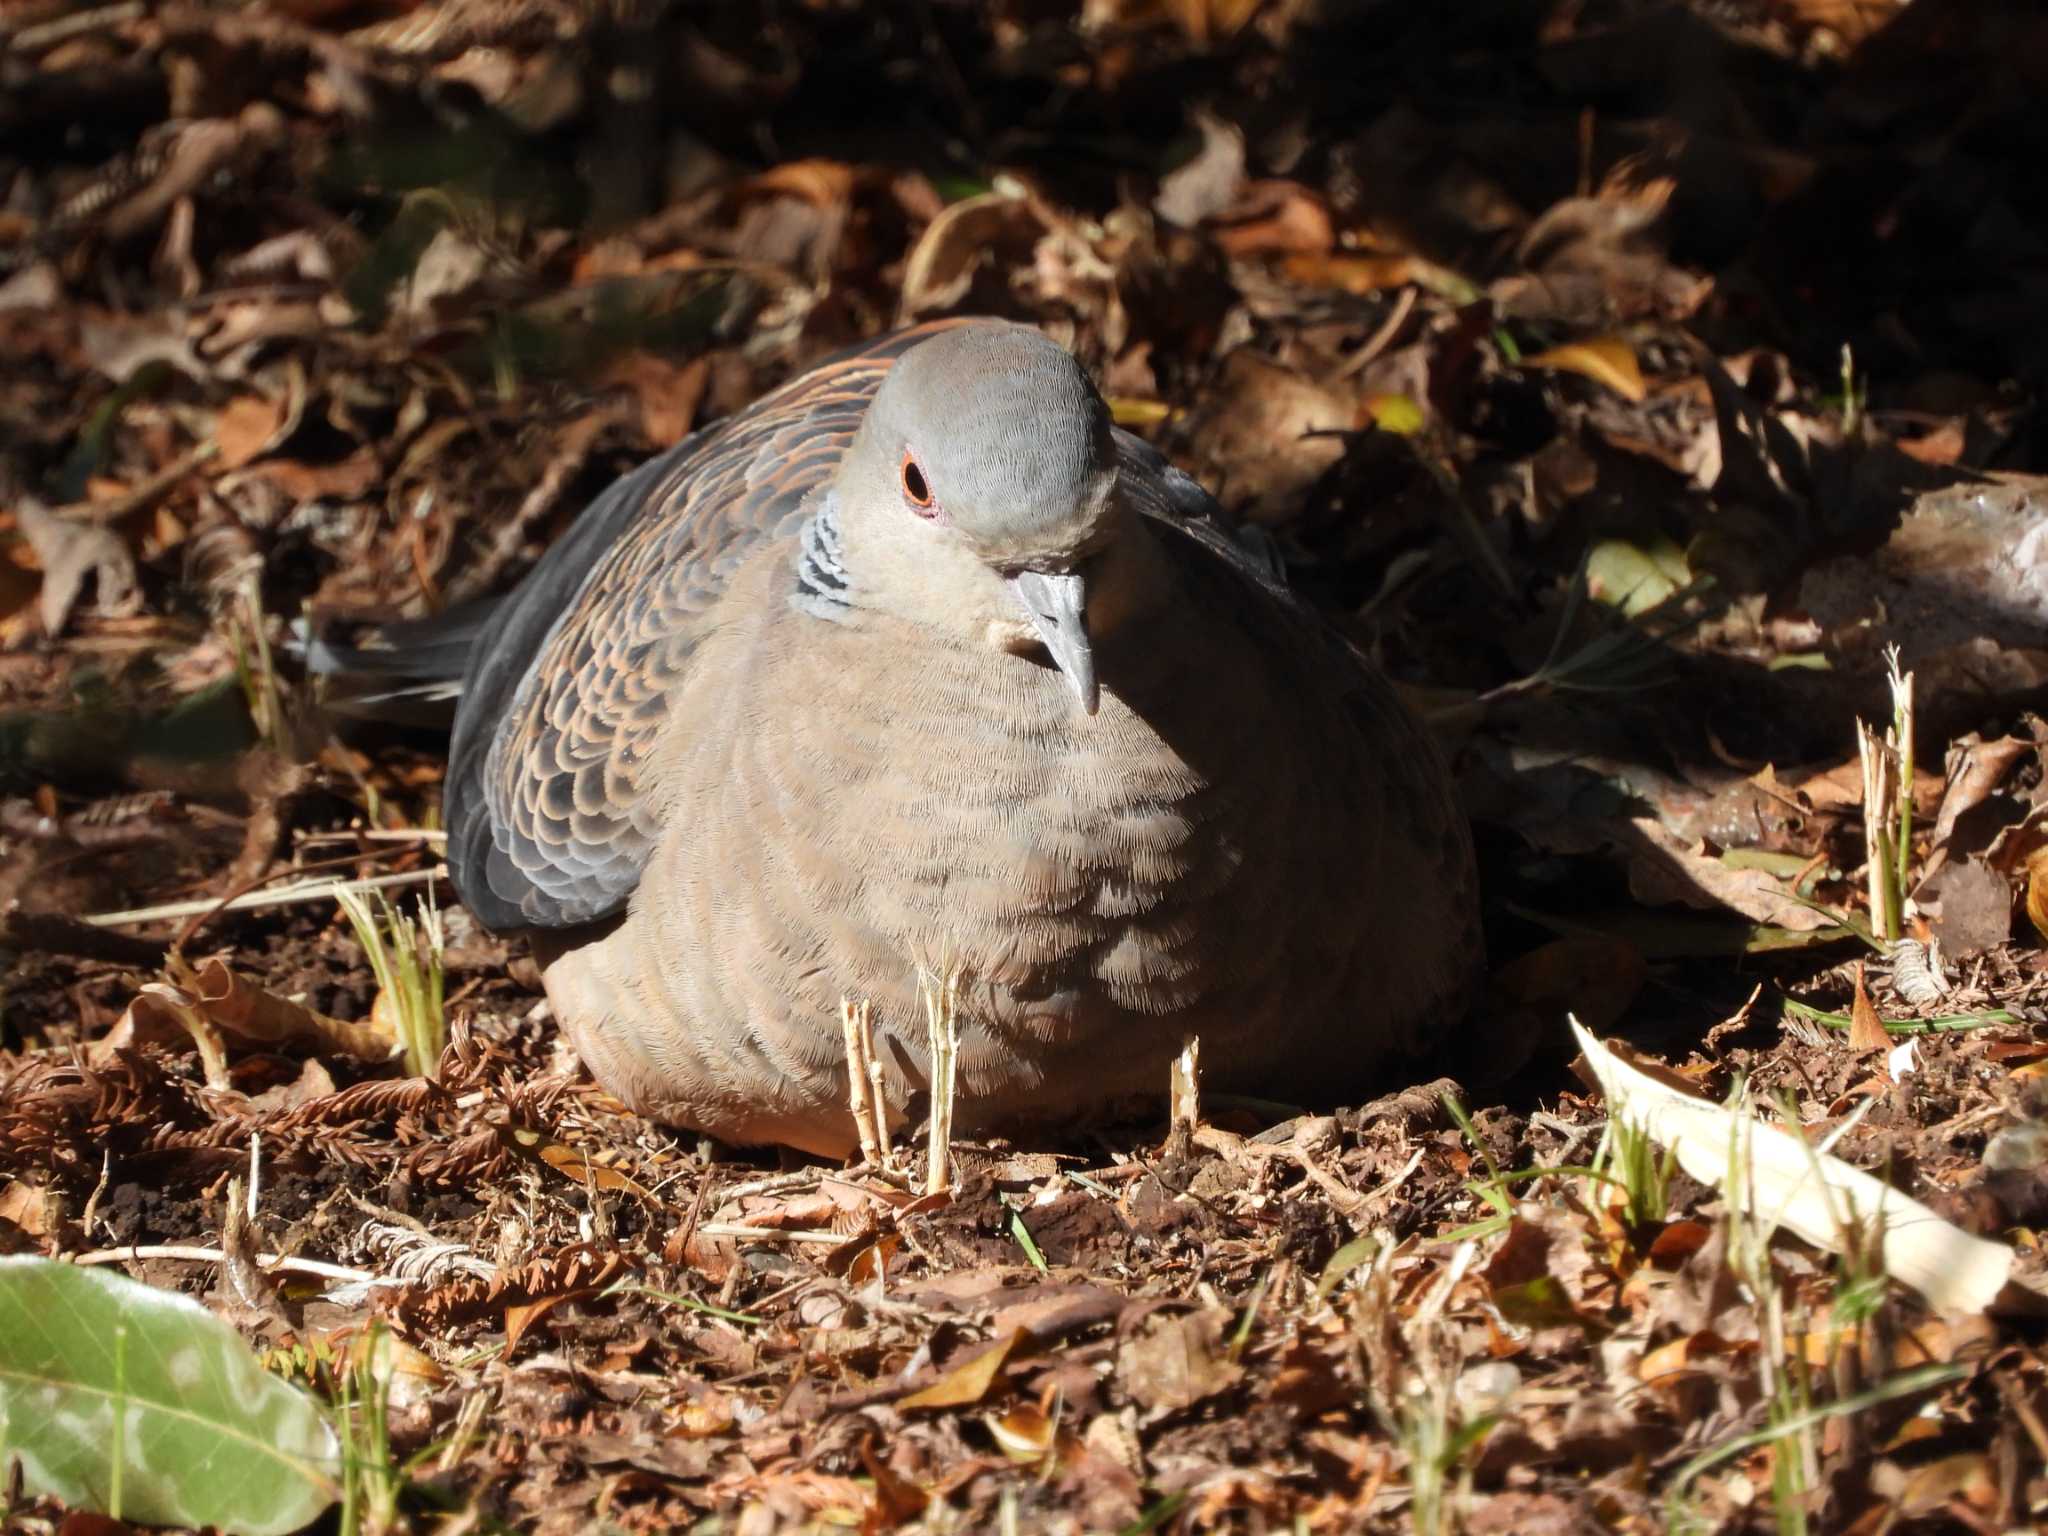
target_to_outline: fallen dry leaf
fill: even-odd
[[[1951,855],[1984,852],[1997,822],[1989,816],[1972,817],[1968,835],[1956,846],[1958,824],[1992,797],[2023,764],[2036,760],[2038,749],[2033,741],[2010,735],[1986,739],[1970,732],[1951,746],[1945,787],[1933,828],[1928,868]]]
[[[1004,1413],[986,1415],[984,1422],[999,1448],[1012,1460],[1028,1465],[1037,1464],[1053,1449],[1057,1436],[1057,1421],[1032,1404],[1017,1404]]]
[[[543,1296],[528,1302],[509,1304],[504,1308],[505,1355],[510,1356],[526,1332],[557,1307],[566,1302],[578,1300],[594,1293],[589,1288]]]
[[[1307,286],[1336,289],[1361,296],[1414,283],[1437,288],[1444,280],[1440,272],[1422,259],[1407,253],[1364,254],[1304,252],[1288,255],[1281,264],[1282,274],[1290,280]]]
[[[735,1420],[732,1398],[727,1393],[707,1391],[684,1404],[676,1425],[677,1432],[688,1437],[699,1438],[723,1435],[733,1428]]]
[[[1924,464],[1947,466],[1957,464],[1965,450],[1967,439],[1963,422],[1951,420],[1918,437],[1901,439],[1896,445],[1901,452]]]
[[[1224,252],[1233,257],[1279,254],[1328,253],[1336,239],[1329,207],[1321,197],[1295,181],[1263,180],[1249,183],[1231,205],[1207,224],[1210,234]]]
[[[1325,385],[1251,351],[1240,349],[1226,358],[1217,388],[1190,427],[1213,468],[1219,496],[1227,508],[1256,517],[1262,523],[1284,522],[1297,511],[1301,497],[1315,480],[1343,456],[1343,442],[1337,434],[1357,427],[1357,401],[1342,385]]]
[[[96,577],[98,605],[104,610],[116,610],[127,604],[135,591],[136,569],[133,555],[120,537],[103,525],[72,520],[51,511],[32,498],[23,497],[15,508],[17,526],[33,549],[43,573],[38,609],[46,635],[60,634],[81,594],[86,576]]]
[[[1846,1042],[1850,1051],[1858,1055],[1890,1049],[1891,1040],[1870,999],[1864,981],[1863,967],[1859,964],[1854,972],[1851,1023]]]
[[[1624,539],[1609,538],[1596,541],[1586,555],[1585,574],[1588,596],[1633,618],[1653,610],[1695,579],[1683,550],[1667,538],[1646,541],[1647,547]]]
[[[191,969],[174,963],[170,972],[209,1021],[245,1040],[272,1045],[301,1039],[361,1061],[381,1062],[390,1058],[396,1045],[392,1037],[365,1026],[336,1019],[275,993],[232,972],[222,957],[213,956]]]
[[[257,395],[241,395],[230,401],[216,419],[215,438],[218,448],[217,463],[224,469],[237,469],[253,461],[271,446],[285,415],[284,403]]]
[[[625,389],[631,393],[637,406],[642,438],[662,449],[680,442],[691,431],[708,386],[710,372],[707,360],[700,357],[679,364],[647,352],[633,351],[614,359],[599,377],[601,387]]]
[[[1987,1521],[1999,1502],[2000,1478],[1989,1457],[1980,1452],[1963,1452],[1907,1468],[1887,1460],[1873,1470],[1872,1485],[1902,1518],[1913,1519],[1946,1514],[1952,1519],[1959,1505]]]
[[[218,1031],[187,991],[165,983],[151,982],[141,986],[111,1030],[89,1048],[88,1059],[97,1064],[111,1063],[119,1053],[147,1043],[174,1044],[183,1039],[189,1040],[200,1054],[204,1078],[210,1088],[223,1089],[229,1086],[225,1048]]]
[[[863,1439],[859,1448],[860,1460],[873,1480],[879,1515],[885,1528],[891,1528],[914,1519],[923,1513],[929,1502],[929,1496],[915,1484],[898,1474],[876,1455],[870,1441]]]
[[[425,321],[443,301],[457,299],[480,284],[495,264],[491,251],[467,231],[450,223],[437,231],[422,251],[397,296],[399,312]]]
[[[851,200],[859,175],[856,168],[843,162],[819,157],[780,163],[748,179],[740,190],[742,196],[781,195],[794,196],[821,208],[839,207]]]
[[[1188,42],[1198,47],[1229,38],[1239,31],[1257,10],[1262,0],[1084,0],[1078,25],[1086,32],[1114,29],[1123,30],[1170,24],[1180,30]]]
[[[1573,1011],[1595,1029],[1609,1028],[1620,1019],[1648,977],[1648,965],[1639,949],[1624,938],[1602,935],[1577,935],[1553,940],[1501,966],[1493,975],[1493,988],[1504,998],[1547,1015],[1553,1027],[1565,1011]]]
[[[1640,402],[1646,398],[1647,390],[1633,347],[1622,337],[1607,334],[1550,348],[1524,358],[1524,366],[1576,373],[1605,386],[1631,402]]]
[[[1758,922],[1799,932],[1811,932],[1834,926],[1834,919],[1793,897],[1783,882],[1766,871],[1728,864],[1709,845],[1680,838],[1653,817],[1634,817],[1625,822],[1630,889],[1640,900],[1650,903],[1677,902],[1696,907],[1724,906]]]
[[[650,1191],[633,1179],[590,1154],[522,1126],[505,1126],[499,1132],[507,1144],[520,1154],[534,1158],[576,1183],[611,1193],[626,1193],[651,1202],[655,1198]]]
[[[1029,252],[1047,229],[1030,200],[1012,191],[1000,190],[961,200],[946,207],[925,229],[906,259],[900,289],[898,314],[901,320],[952,307],[966,297],[978,273],[1005,253]]]
[[[1949,861],[1913,890],[1913,901],[1928,916],[1945,958],[1963,960],[1991,951],[2011,938],[2012,888],[2006,876],[1980,857]],[[2030,875],[2029,908],[2031,916],[2032,888]]]
[[[1594,196],[1564,197],[1538,217],[1523,235],[1517,253],[1528,272],[1500,279],[1490,289],[1504,314],[1573,325],[1650,315],[1676,321],[1692,315],[1714,290],[1714,278],[1674,267],[1666,253],[1663,215],[1678,185],[1670,176],[1637,174],[1639,168],[1624,160]]]
[[[365,447],[334,463],[310,464],[291,460],[263,459],[249,466],[245,472],[268,481],[294,501],[308,501],[328,497],[347,499],[364,495],[380,482],[385,471],[373,449]]]
[[[1376,392],[1366,397],[1363,403],[1364,411],[1377,429],[1397,436],[1410,437],[1420,434],[1427,425],[1427,417],[1422,407],[1413,396],[1399,392]]]
[[[43,1237],[49,1229],[47,1217],[48,1203],[47,1192],[19,1179],[9,1179],[0,1189],[0,1221],[10,1222],[29,1237]]]
[[[999,1379],[1003,1367],[1013,1352],[1028,1342],[1031,1335],[1020,1328],[946,1373],[933,1383],[901,1399],[897,1406],[903,1410],[938,1409],[971,1406],[987,1398]]]
[[[1141,1409],[1144,1420],[1156,1420],[1183,1410],[1226,1390],[1242,1378],[1243,1369],[1222,1347],[1222,1332],[1229,1315],[1219,1309],[1183,1310],[1163,1307],[1140,1321],[1118,1347],[1116,1373],[1119,1385]]]
[[[1129,429],[1144,429],[1160,425],[1171,417],[1173,409],[1161,401],[1120,396],[1114,396],[1107,401],[1115,424]]]
[[[2037,935],[2044,943],[2048,943],[2048,846],[2036,850],[2027,857],[2026,868],[2027,878],[2026,907],[2028,915]]]
[[[1201,139],[1199,152],[1163,177],[1152,207],[1161,217],[1190,229],[1223,212],[1235,202],[1246,176],[1246,149],[1243,132],[1235,125],[1199,108],[1191,114]]]

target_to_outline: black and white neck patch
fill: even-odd
[[[800,528],[795,588],[791,595],[792,605],[811,616],[842,623],[850,615],[849,580],[844,562],[835,495],[827,490]]]

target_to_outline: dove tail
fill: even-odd
[[[474,601],[425,618],[388,621],[372,629],[355,644],[341,644],[316,633],[302,642],[305,672],[328,680],[326,695],[329,706],[344,714],[416,724],[424,713],[447,723],[447,705],[460,696],[462,681],[475,647],[502,599],[494,597]]]

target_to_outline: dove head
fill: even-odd
[[[904,353],[880,386],[834,480],[847,570],[857,603],[1020,655],[1044,650],[1090,715],[1098,696],[1090,629],[1091,602],[1108,553],[1128,520],[1116,497],[1117,452],[1106,407],[1079,363],[1064,349],[1026,326],[984,325],[943,332]]]

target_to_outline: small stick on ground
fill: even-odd
[[[723,1188],[717,1193],[721,1202],[726,1203],[758,1195],[783,1193],[792,1190],[813,1188],[822,1181],[822,1172],[816,1168],[805,1168],[751,1180]]]
[[[882,1091],[882,1069],[875,1057],[871,1005],[866,999],[856,1003],[842,996],[841,1011],[847,1061],[850,1107],[860,1142],[863,1163],[879,1168],[885,1164],[890,1142],[886,1101]]]
[[[1199,1036],[1188,1036],[1170,1070],[1170,1121],[1173,1128],[1184,1129],[1190,1134],[1199,1127],[1201,1119],[1199,1068]]]
[[[891,1143],[888,1103],[883,1088],[882,1066],[874,1051],[871,1027],[866,1032],[866,1038],[868,1094],[878,1152],[873,1166],[886,1170]],[[863,1020],[866,1016],[866,1004],[863,1004]]]
[[[81,921],[96,927],[147,923],[223,911],[241,911],[333,900],[338,888],[360,891],[409,886],[447,878],[446,867],[440,867],[339,882],[329,879],[313,880],[272,891],[257,891],[224,900],[208,897],[119,912],[86,915]],[[301,870],[276,870],[267,878],[278,878]],[[361,855],[351,855],[335,864],[354,863]]]
[[[950,1152],[956,1087],[958,972],[949,971],[943,981],[929,973],[920,971],[920,989],[927,1017],[931,1104],[928,1128],[928,1155],[925,1194],[938,1194],[950,1188]]]
[[[65,1256],[67,1262],[83,1266],[132,1263],[144,1260],[170,1260],[217,1264],[226,1263],[228,1256],[222,1248],[178,1244],[174,1245],[131,1245]],[[299,1274],[346,1283],[395,1287],[402,1286],[405,1282],[364,1271],[290,1255],[258,1253],[255,1261],[266,1269]]]

